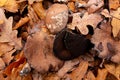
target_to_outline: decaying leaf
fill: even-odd
[[[46,14],[46,11],[43,7],[43,6],[42,2],[36,2],[38,3],[33,3],[32,6],[34,10],[40,19],[44,19]]]
[[[75,6],[74,2],[70,2],[67,4],[69,9],[74,12],[75,12]]]
[[[96,80],[96,78],[92,71],[88,71],[86,78],[88,80]]]
[[[118,32],[119,34],[120,28],[119,24],[120,22],[120,8],[118,8],[117,11],[115,11],[113,15],[114,17],[112,19],[111,24],[113,28],[112,27],[113,36],[116,37],[117,37]]]
[[[88,7],[88,13],[92,13],[100,9],[104,4],[103,0],[89,0],[87,4],[88,5],[90,5],[90,7]]]
[[[96,78],[96,80],[106,80],[106,75],[107,77],[108,71],[105,69],[98,69],[98,74]]]
[[[17,0],[7,0],[4,5],[3,7],[7,10],[11,12],[17,12],[18,10],[18,5],[16,1]],[[3,1],[4,1],[5,0],[3,0]]]
[[[40,31],[37,32],[31,36],[30,35],[27,39],[27,42],[24,49],[25,56],[27,59],[27,60],[31,67],[32,67],[37,71],[41,73],[44,73],[48,71],[49,70],[56,71],[61,67],[62,63],[62,61],[61,61],[54,56],[53,53],[52,49],[53,45],[53,41],[54,39],[53,37],[49,35],[44,32]]]
[[[111,9],[117,9],[120,5],[120,1],[118,0],[109,0],[110,5],[109,3]]]
[[[0,30],[1,28],[0,36],[1,34],[0,38],[0,42],[8,42],[9,45],[14,46],[15,46],[15,47],[16,50],[20,50],[22,48],[21,39],[22,38],[17,38],[17,31],[16,30],[12,30],[12,28],[13,18],[11,17],[8,19],[6,19],[4,12],[4,11],[1,7],[0,10],[0,14],[1,12],[0,19],[4,21],[4,23],[2,24],[0,24]]]
[[[87,71],[88,67],[88,62],[86,61],[81,61],[78,67],[79,68],[77,68],[70,74],[70,78],[73,80],[82,80],[82,77],[83,79]]]
[[[4,6],[7,1],[8,0],[1,0],[0,3],[0,7]]]
[[[44,80],[60,80],[62,79],[55,74],[52,74],[50,73],[46,76],[45,76]]]
[[[96,28],[97,24],[101,21],[102,21],[102,19],[100,15],[95,13],[93,14],[88,14],[88,12],[86,12],[83,16],[82,18],[81,18],[79,13],[77,13],[73,14],[72,26],[69,27],[73,29],[76,27],[78,27],[78,28],[82,34],[87,35],[89,31],[88,30],[87,25],[90,25],[94,28]]]
[[[19,67],[19,65],[24,63],[26,60],[23,56],[22,58],[21,58],[17,61],[12,63],[8,66],[5,68],[4,73],[5,74],[8,76],[10,76],[12,72],[11,72],[13,68],[15,68]]]
[[[13,46],[11,46],[6,43],[0,43],[0,56],[1,56],[6,53],[12,50],[13,48]]]
[[[13,58],[12,54],[17,50],[14,49],[4,54],[2,58],[4,62],[8,65],[9,65],[9,64]]]
[[[34,3],[35,2],[40,2],[44,0],[28,0],[28,2],[30,5]]]
[[[5,64],[2,58],[0,58],[0,70],[3,70],[5,68]]]
[[[79,64],[79,60],[70,60],[72,61],[67,61],[65,62],[63,67],[58,71],[57,75],[62,78],[63,76],[64,78],[65,74],[67,74],[67,72],[71,71],[74,67],[75,65]]]
[[[118,80],[120,79],[119,74],[120,76],[120,64],[117,65],[113,64],[106,64],[104,65],[108,72],[115,76]]]
[[[101,11],[101,14],[107,18],[111,18],[111,16],[108,10],[106,9],[105,9]]]
[[[26,16],[26,17],[20,19],[18,23],[16,23],[16,24],[13,28],[13,30],[16,30],[17,29],[29,21],[29,17]]]

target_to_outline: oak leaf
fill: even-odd
[[[98,23],[102,21],[102,19],[100,15],[96,13],[92,14],[88,14],[88,12],[87,12],[85,13],[84,14],[82,18],[81,18],[79,13],[77,13],[73,14],[73,18],[71,27],[69,28],[74,29],[75,27],[79,27],[78,28],[82,34],[87,35],[89,31],[88,30],[87,25],[90,25],[94,28],[92,29],[97,28],[95,27],[99,24]]]
[[[109,0],[110,9],[117,9],[120,5],[120,1],[118,0]]]
[[[114,37],[118,37],[117,36],[120,30],[120,25],[119,27],[120,23],[119,25],[120,21],[120,6],[117,10],[117,12],[116,10],[113,14],[114,17],[112,19],[111,24],[113,28],[112,27],[112,32]]]
[[[108,73],[107,69],[98,69],[98,74],[96,78],[96,80],[106,80],[106,77]]]
[[[14,57],[14,56],[11,55],[17,50],[14,49],[4,54],[2,58],[4,62],[8,65],[9,65],[9,64]]]
[[[115,76],[118,80],[120,79],[119,74],[120,76],[120,64],[114,65],[116,64],[110,63],[112,64],[104,64],[104,65],[108,72]]]
[[[2,58],[0,58],[0,70],[3,70],[5,68],[5,64]]]
[[[12,46],[16,46],[15,47],[16,50],[20,50],[22,47],[21,38],[17,38],[17,32],[18,34],[17,30],[12,30],[12,28],[13,18],[11,17],[7,19],[5,16],[4,11],[1,7],[0,10],[0,15],[1,13],[0,18],[2,21],[3,19],[3,24],[0,24],[0,31],[1,29],[0,36],[1,34],[0,38],[0,42],[4,43],[2,42],[7,43]]]
[[[88,61],[86,61],[82,60],[79,65],[78,68],[77,68],[70,74],[70,78],[73,80],[82,80],[82,77],[83,79],[87,71],[88,67]]]
[[[10,51],[13,49],[13,46],[8,45],[10,44],[4,43],[0,43],[0,56],[1,56]]]
[[[105,3],[101,0],[89,0],[87,4],[88,5],[91,7],[88,7],[87,11],[89,12],[87,13],[92,13],[100,9],[104,4]]]

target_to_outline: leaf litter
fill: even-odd
[[[120,0],[1,0],[0,3],[0,80],[120,80],[120,49],[119,51],[120,45],[120,30],[119,26],[120,18],[119,14],[120,4]],[[80,55],[76,57],[69,60],[66,59],[62,60],[62,57],[66,57],[77,56],[73,52],[80,49],[84,49],[79,51],[90,50],[83,53],[80,51]],[[64,25],[60,28],[57,26],[47,26],[48,22],[53,25],[55,25],[60,22],[63,22]],[[54,21],[47,13],[49,9],[50,14],[55,17]],[[86,39],[90,41],[94,46],[92,46],[83,40]],[[61,7],[58,7],[64,4],[67,8],[65,10]],[[58,39],[58,46],[54,44],[54,40]],[[78,46],[78,44],[84,45],[88,44],[90,47]],[[51,5],[59,5],[52,9]],[[53,47],[57,47],[57,50],[53,50]],[[83,44],[78,41],[84,41]],[[52,30],[56,33],[51,33]],[[63,14],[66,12],[67,16]],[[61,56],[61,60],[59,57],[56,56]],[[58,51],[62,49],[64,51]],[[63,15],[65,16],[58,16]],[[69,30],[68,31],[63,30]],[[54,12],[51,11],[56,11]]]

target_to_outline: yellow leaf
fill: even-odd
[[[85,75],[87,71],[88,67],[88,62],[87,61],[83,61],[83,59],[80,63],[78,68],[73,71],[70,75],[71,80],[82,80],[82,79]]]
[[[9,11],[12,12],[17,12],[18,10],[18,5],[16,1],[17,0],[6,0],[8,1],[4,4],[4,8]]]
[[[109,0],[110,5],[109,3],[110,7],[110,9],[117,9],[118,8],[120,4],[119,0]]]
[[[107,69],[98,69],[98,74],[96,78],[96,80],[105,80],[108,73]]]
[[[4,6],[7,1],[8,0],[0,0],[0,7]]]
[[[116,37],[117,37],[118,32],[119,34],[120,26],[120,7],[116,10],[118,11],[115,11],[113,15],[114,17],[112,19],[111,24],[113,28],[112,27],[113,36]]]

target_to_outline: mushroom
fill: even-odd
[[[47,11],[45,20],[47,28],[49,29],[50,33],[55,34],[62,30],[64,28],[65,28],[66,25],[68,21],[68,8],[65,4],[61,4],[55,3],[57,4],[53,4]]]

